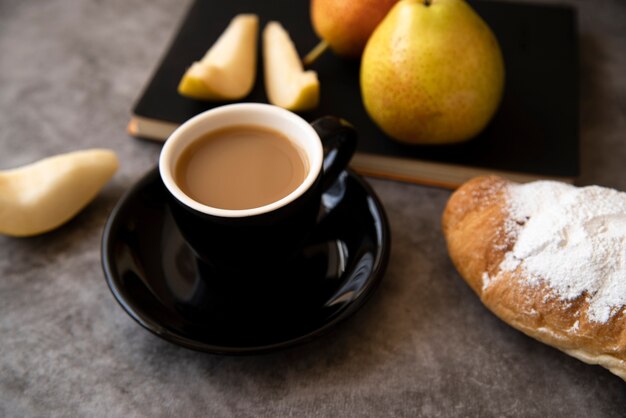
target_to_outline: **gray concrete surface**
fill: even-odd
[[[121,416],[125,417],[194,416],[370,416],[445,417],[449,416],[602,417],[626,416],[626,384],[604,369],[579,362],[508,327],[485,309],[455,271],[447,256],[439,224],[449,190],[370,179],[388,211],[393,235],[393,250],[386,278],[374,298],[353,318],[330,335],[298,348],[263,356],[234,358],[209,355],[179,348],[143,330],[123,312],[109,292],[100,267],[100,237],[106,217],[123,192],[155,164],[161,145],[129,138],[125,132],[130,109],[172,35],[189,1],[145,0],[0,0],[0,168],[9,168],[47,156],[82,148],[109,146],[121,157],[121,169],[96,200],[70,223],[52,233],[24,240],[0,236],[0,417],[59,416]],[[599,184],[626,190],[626,7],[624,0],[583,1],[562,1],[579,7],[581,49],[581,84],[582,184]]]

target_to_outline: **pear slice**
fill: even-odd
[[[305,111],[316,107],[319,101],[319,82],[315,71],[304,71],[303,66],[296,49],[287,31],[277,22],[272,21],[267,24],[263,32],[264,69],[266,90],[270,103],[294,111]]]
[[[91,201],[117,170],[119,164],[117,156],[113,151],[101,149],[93,149],[68,153],[46,158],[25,166],[0,172],[0,233],[13,236],[32,236],[52,230],[69,220]]]
[[[254,14],[241,14],[234,17],[229,25],[200,61],[193,63],[183,76],[178,87],[178,91],[181,95],[202,100],[238,100],[249,94],[254,84],[256,73],[258,16]]]

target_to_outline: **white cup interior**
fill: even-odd
[[[159,169],[161,177],[165,185],[172,195],[183,204],[200,212],[215,216],[226,217],[243,217],[263,214],[284,206],[295,200],[312,186],[323,165],[323,149],[319,137],[310,124],[296,114],[276,106],[257,103],[239,103],[215,108],[202,113],[188,120],[175,130],[166,141],[161,152],[159,162]],[[205,134],[223,128],[242,125],[262,127],[272,129],[281,133],[291,140],[301,152],[306,161],[308,172],[303,182],[290,194],[276,201],[266,205],[250,209],[234,210],[211,207],[203,204],[191,198],[181,190],[174,180],[174,174],[177,162],[183,151],[193,142]]]

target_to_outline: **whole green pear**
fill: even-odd
[[[362,58],[360,74],[360,81],[363,103],[369,115],[386,134],[399,141],[418,144],[440,144],[464,141],[476,136],[488,123],[498,108],[504,88],[504,64],[499,44],[489,27],[464,0],[401,0],[393,7],[368,40]]]

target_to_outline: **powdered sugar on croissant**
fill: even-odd
[[[580,188],[556,182],[544,181],[519,185],[494,177],[481,177],[467,183],[453,194],[444,213],[443,226],[451,258],[460,272],[488,308],[511,325],[530,335],[586,362],[603,365],[626,380],[626,193],[596,186]]]

